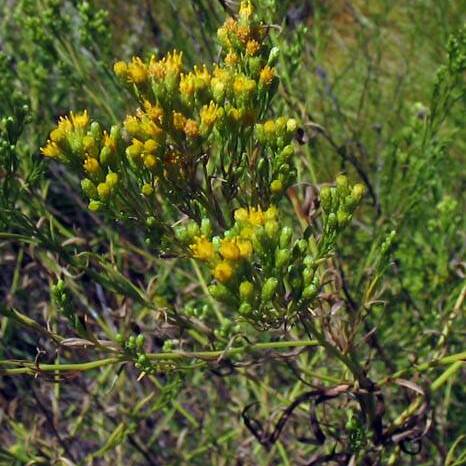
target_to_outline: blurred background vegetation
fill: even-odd
[[[315,188],[344,172],[369,188],[365,204],[339,244],[335,269],[341,279],[341,297],[350,308],[364,301],[366,279],[380,275],[378,294],[363,322],[341,318],[340,326],[353,326],[370,344],[359,349],[376,379],[433,358],[464,351],[465,241],[465,98],[464,73],[466,58],[465,1],[429,0],[402,1],[376,0],[257,0],[258,12],[270,26],[270,39],[279,49],[280,88],[272,110],[298,118],[302,127],[298,182],[290,192],[290,211],[305,217],[314,208]],[[55,121],[70,109],[88,111],[110,125],[132,108],[131,96],[112,75],[114,61],[176,49],[183,51],[186,64],[215,61],[219,53],[213,37],[227,14],[236,11],[236,2],[225,0],[96,0],[0,0],[0,305],[0,359],[24,359],[43,362],[89,360],[90,348],[57,346],[52,335],[75,336],[67,320],[51,299],[50,286],[64,276],[76,311],[98,337],[113,339],[116,332],[144,333],[153,352],[178,344],[185,336],[143,303],[153,302],[162,310],[167,304],[188,315],[211,304],[190,264],[178,260],[164,261],[152,256],[141,235],[89,212],[80,197],[78,180],[57,165],[44,163],[38,153]],[[298,433],[288,428],[269,452],[262,449],[242,423],[241,410],[253,401],[259,401],[258,416],[265,419],[276,414],[306,388],[303,377],[311,384],[331,382],[336,363],[318,349],[277,364],[268,359],[228,372],[229,368],[147,377],[139,382],[137,370],[107,368],[54,380],[46,377],[0,376],[0,464],[207,464],[282,465],[306,464],[316,447],[297,441]],[[466,428],[463,366],[432,397],[434,423],[419,455],[384,457],[382,464],[463,465]],[[396,231],[393,261],[381,269],[377,252],[390,231]],[[391,387],[386,408],[395,417],[406,403],[406,392]],[[25,321],[28,316],[49,332],[41,335]],[[304,411],[294,421],[301,431],[308,420]],[[424,384],[442,372],[434,372],[415,380]],[[10,314],[16,308],[23,317]]]

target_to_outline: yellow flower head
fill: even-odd
[[[150,170],[151,170],[156,167],[157,161],[156,157],[152,154],[144,154],[143,159],[144,166]]]
[[[196,88],[195,78],[193,73],[189,73],[187,74],[182,74],[180,80],[179,87],[180,93],[183,98],[188,99],[194,95]]]
[[[265,219],[268,220],[276,220],[278,213],[278,212],[277,208],[273,205],[272,204],[265,212]]]
[[[247,240],[239,239],[237,239],[236,243],[239,250],[240,256],[241,258],[246,259],[250,258],[253,252],[253,249],[251,241]]]
[[[224,259],[235,261],[239,259],[240,257],[240,250],[234,241],[230,239],[223,239],[221,243],[220,249],[220,253]]]
[[[146,113],[149,117],[151,119],[155,122],[157,123],[161,123],[162,121],[163,114],[163,110],[160,106],[151,104],[148,100],[144,100],[143,106]]]
[[[204,236],[199,236],[195,238],[195,242],[189,246],[191,250],[194,258],[204,261],[211,261],[214,257],[214,247],[211,241],[210,241]]]
[[[238,25],[236,28],[236,34],[240,41],[244,44],[245,44],[250,40],[251,36],[251,28],[247,25]]]
[[[260,207],[256,208],[258,209],[252,207],[252,208],[249,209],[249,213],[248,220],[250,224],[256,226],[260,226],[264,224],[265,220],[265,216]]]
[[[234,270],[233,269],[231,265],[226,261],[223,261],[216,265],[214,269],[213,274],[214,276],[219,282],[224,283],[229,281],[233,275]]]
[[[126,152],[129,158],[133,160],[133,161],[137,161],[141,154],[143,153],[144,149],[144,144],[139,140],[135,138],[132,139],[132,144],[127,147]]]
[[[167,74],[173,74],[178,76],[182,70],[183,62],[183,52],[179,52],[175,50],[166,55],[164,59],[166,71]]]
[[[104,146],[109,148],[112,152],[115,152],[117,147],[117,142],[115,138],[106,131],[104,131],[103,138],[103,142]]]
[[[142,190],[141,191],[144,196],[148,196],[152,194],[154,190],[152,185],[148,183],[146,183],[142,186]]]
[[[152,139],[149,139],[144,142],[144,151],[147,153],[153,153],[158,149],[159,145],[156,141]]]
[[[157,61],[154,57],[152,60],[152,57],[148,67],[148,72],[149,76],[158,80],[162,80],[164,79],[166,74],[166,70],[165,61],[163,60]]]
[[[245,208],[238,208],[240,209],[236,209],[234,213],[234,217],[236,221],[245,222],[248,220],[248,210]]]
[[[72,112],[70,112],[70,116],[72,124],[75,129],[84,129],[88,126],[89,122],[89,116],[87,110],[84,110],[84,112],[76,114]]]
[[[98,173],[100,169],[100,167],[99,163],[97,159],[91,157],[87,157],[84,162],[83,165],[84,171],[90,175],[92,175]]]
[[[245,226],[247,227],[242,228],[240,233],[240,237],[244,239],[250,239],[254,236],[255,230],[256,229],[250,226]]]
[[[215,103],[211,101],[209,105],[205,105],[201,108],[200,112],[200,116],[201,124],[205,126],[210,129],[214,126],[221,114],[219,107]]]
[[[253,6],[250,0],[245,0],[241,2],[239,12],[239,16],[242,18],[249,19],[252,15],[254,11]]]
[[[196,90],[201,90],[207,88],[209,85],[211,80],[211,76],[206,66],[204,64],[202,67],[194,66],[194,74]]]
[[[64,116],[66,117],[60,117],[59,120],[57,128],[61,131],[66,134],[70,133],[73,129],[73,127],[72,123],[68,117],[69,116]]]
[[[187,121],[187,119],[182,113],[173,111],[173,126],[176,130],[181,131],[183,130],[185,125]]]
[[[239,58],[238,54],[232,51],[231,51],[227,53],[224,60],[227,65],[232,66],[233,66],[239,63]]]
[[[199,127],[198,123],[194,120],[190,119],[188,119],[185,124],[184,127],[184,131],[187,136],[192,139],[193,139],[199,136]]]
[[[157,139],[161,136],[163,132],[161,128],[154,123],[153,121],[146,117],[145,117],[141,120],[140,124],[140,128],[142,133],[148,138],[152,138]]]
[[[245,96],[249,95],[253,93],[256,87],[256,82],[252,79],[248,78],[243,75],[238,75],[235,79],[233,85],[233,89],[236,96],[246,95]]]
[[[275,69],[267,65],[261,70],[259,80],[260,84],[266,87],[269,87],[272,83],[275,76]]]
[[[228,29],[224,25],[217,30],[217,38],[221,46],[228,49],[232,46],[231,39],[230,41],[229,33]]]
[[[65,140],[67,133],[63,127],[63,125],[61,126],[59,125],[51,131],[50,136],[50,140],[54,142],[59,143]]]
[[[261,46],[260,45],[256,40],[252,39],[253,40],[249,40],[246,45],[246,51],[247,55],[251,56],[255,56],[260,50]]]
[[[127,69],[128,80],[136,84],[143,84],[147,80],[148,76],[148,71],[147,67],[139,57],[133,57],[130,63],[128,64]]]
[[[267,120],[263,125],[264,132],[266,136],[266,137],[271,138],[275,137],[276,133],[276,128],[275,121],[273,120]]]
[[[42,154],[46,157],[52,158],[56,158],[60,157],[61,153],[61,151],[59,147],[56,142],[52,141],[49,140],[46,145],[45,147],[41,148],[41,150]]]
[[[151,57],[148,68],[148,72],[150,76],[158,80],[163,80],[167,76],[173,77],[177,78],[180,74],[182,69],[182,52],[178,52],[175,50],[166,55],[165,57],[158,61],[155,56]]]
[[[126,63],[122,61],[119,61],[115,63],[113,68],[114,70],[115,75],[121,79],[125,79],[127,76],[128,71],[128,67]]]
[[[124,122],[124,126],[130,135],[135,135],[139,133],[140,129],[140,123],[137,117],[130,115],[128,115],[125,120]]]
[[[97,145],[95,140],[92,136],[88,135],[84,136],[82,141],[83,143],[83,147],[85,152],[88,153],[94,157],[98,156],[98,150]]]

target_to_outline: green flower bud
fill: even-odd
[[[360,183],[357,184],[352,187],[352,196],[357,200],[355,201],[360,202],[366,191],[366,189],[364,185]]]
[[[186,227],[187,229],[187,234],[190,239],[193,239],[194,237],[199,235],[199,228],[198,224],[193,221],[192,221],[188,223]]]
[[[305,268],[303,271],[303,277],[304,283],[306,286],[311,284],[314,277],[314,270],[309,268]]]
[[[98,195],[101,200],[105,200],[109,198],[109,197],[112,192],[112,188],[108,183],[104,182],[105,183],[99,183],[97,186],[97,191]]]
[[[112,188],[113,188],[117,185],[119,178],[118,174],[113,172],[111,172],[106,175],[106,183]]]
[[[335,230],[337,226],[337,217],[335,213],[333,212],[332,212],[328,215],[327,220],[328,229],[331,231]]]
[[[98,195],[96,186],[95,185],[90,179],[86,178],[84,178],[81,182],[81,186],[83,193],[91,199],[95,199]]]
[[[337,222],[339,227],[342,228],[346,226],[350,221],[351,219],[351,215],[347,212],[343,210],[339,209],[337,212]]]
[[[285,163],[279,167],[279,171],[280,173],[285,175],[285,176],[289,173],[290,169],[290,168],[289,164]]]
[[[262,68],[262,58],[259,56],[255,57],[250,57],[248,61],[249,65],[249,70],[251,74],[255,76],[259,74],[259,73]]]
[[[261,227],[257,229],[252,238],[253,249],[259,253],[263,253],[267,244],[267,235],[265,231],[264,227]]]
[[[348,178],[344,175],[338,175],[336,179],[336,184],[337,190],[340,194],[344,196],[348,195],[349,191],[349,183]]]
[[[352,212],[355,208],[359,202],[353,195],[352,193],[344,198],[344,202],[343,203],[345,210]]]
[[[290,145],[285,146],[281,152],[280,155],[282,155],[285,160],[287,160],[294,156],[295,152],[295,149],[293,145],[289,144]]]
[[[249,303],[243,302],[239,308],[239,313],[242,315],[247,315],[251,314],[252,310],[252,306]]]
[[[103,203],[99,201],[93,200],[92,199],[89,203],[88,207],[91,211],[95,212],[99,210],[103,207]]]
[[[274,277],[269,277],[265,282],[262,288],[261,295],[262,301],[266,302],[270,301],[273,297],[277,289],[278,285],[278,280]]]
[[[145,183],[142,187],[141,191],[144,196],[150,196],[153,192],[154,190],[152,185],[148,183]]]
[[[219,250],[219,249],[221,245],[221,238],[218,236],[214,236],[212,239],[212,243],[214,247],[215,250]]]
[[[321,205],[323,209],[327,213],[331,211],[332,203],[331,189],[326,186],[321,188],[320,193],[320,199]]]
[[[254,291],[254,285],[249,281],[242,281],[239,287],[239,292],[241,301],[248,301],[253,297]]]
[[[314,265],[314,258],[312,256],[308,255],[306,256],[305,256],[303,260],[303,264],[307,267],[313,267]]]
[[[235,237],[235,232],[231,229],[229,230],[225,230],[224,233],[224,238],[231,239]]]
[[[107,166],[112,162],[113,156],[112,152],[110,148],[106,146],[104,146],[100,152],[99,159],[100,162],[102,166]]]
[[[209,292],[213,298],[221,302],[228,304],[232,304],[236,303],[236,299],[227,287],[221,284],[215,284],[208,287]]]
[[[146,225],[150,228],[155,226],[157,222],[155,217],[153,216],[149,216],[146,220]]]
[[[290,120],[289,118],[286,124],[286,129],[288,133],[293,134],[297,131],[298,128],[298,124],[296,120],[292,118]]]
[[[279,137],[284,137],[287,129],[287,120],[285,117],[281,116],[275,120],[275,127],[276,135]]]
[[[313,284],[311,284],[304,289],[302,294],[302,298],[306,300],[312,300],[317,296],[318,292],[318,288]]]
[[[103,133],[100,125],[98,122],[95,121],[91,123],[90,128],[90,132],[92,136],[96,141],[100,141],[102,138]]]
[[[279,225],[278,222],[274,221],[266,221],[264,227],[266,234],[267,235],[269,239],[273,239],[277,237],[279,229]]]
[[[139,350],[140,349],[143,347],[145,340],[145,338],[143,334],[139,334],[136,338],[136,346]]]
[[[127,345],[128,349],[132,350],[135,349],[136,345],[136,339],[134,335],[132,335],[128,338],[127,343]]]
[[[290,257],[290,252],[286,249],[277,249],[275,255],[275,265],[278,269],[282,269],[284,266],[288,264]]]
[[[276,179],[272,181],[270,185],[270,189],[272,193],[277,194],[281,193],[283,190],[283,184],[281,180],[277,179]]]
[[[297,241],[296,245],[298,248],[300,252],[304,254],[307,250],[308,244],[306,240],[304,239],[300,239],[302,240]]]
[[[185,243],[189,241],[189,236],[187,230],[184,226],[177,226],[179,227],[175,227],[174,232],[175,230],[175,236],[179,242]]]
[[[147,356],[143,354],[141,354],[140,356],[139,354],[137,361],[139,365],[143,367],[146,363],[147,365],[148,360]]]
[[[277,62],[279,57],[280,51],[278,47],[273,47],[270,51],[267,63],[267,65],[272,66]]]
[[[293,232],[291,228],[287,226],[284,226],[280,232],[279,243],[280,248],[284,249],[289,247],[291,242],[292,234]]]
[[[207,237],[211,237],[210,236],[212,232],[212,226],[210,221],[208,218],[204,218],[201,222],[201,234]]]
[[[110,132],[110,136],[117,141],[121,136],[121,129],[119,125],[113,125],[111,128]]]

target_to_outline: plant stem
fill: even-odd
[[[275,350],[291,348],[308,347],[314,347],[320,344],[314,340],[297,340],[295,341],[285,341],[261,343],[224,350],[192,352],[178,352],[154,353],[145,355],[151,360],[155,360],[170,361],[188,359],[215,360],[223,356],[230,356],[247,352],[266,350]],[[0,366],[10,365],[15,364],[22,367],[7,369],[0,369],[0,375],[7,375],[34,374],[42,372],[65,371],[76,371],[81,372],[120,363],[129,362],[128,358],[123,355],[122,356],[81,363],[57,364],[39,364],[29,361],[4,361],[0,360]]]

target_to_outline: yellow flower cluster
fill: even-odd
[[[66,160],[66,157],[69,151],[75,149],[80,149],[76,146],[82,141],[89,124],[89,117],[87,111],[81,113],[75,114],[71,111],[70,116],[60,117],[57,127],[51,131],[49,138],[45,147],[41,148],[42,154],[47,157]]]
[[[241,1],[238,17],[228,19],[218,31],[218,37],[222,50],[222,60],[216,64],[195,66],[189,70],[184,67],[182,52],[173,51],[161,57],[153,55],[146,59],[134,57],[127,62],[120,61],[114,64],[114,71],[118,78],[134,92],[139,106],[133,114],[127,115],[120,127],[114,126],[110,132],[102,131],[97,122],[91,122],[86,111],[61,118],[42,151],[43,155],[67,163],[82,175],[82,188],[91,201],[90,208],[97,209],[104,203],[108,206],[113,206],[120,217],[124,209],[124,198],[118,206],[110,203],[118,189],[133,190],[135,185],[144,201],[137,215],[142,220],[145,214],[150,215],[163,210],[160,199],[165,198],[181,211],[194,218],[199,215],[199,207],[207,210],[212,207],[206,199],[207,186],[214,179],[224,178],[225,182],[238,184],[246,166],[252,167],[262,156],[251,150],[244,155],[238,148],[265,146],[259,136],[270,139],[271,133],[277,141],[265,156],[272,161],[270,173],[260,178],[261,191],[275,198],[288,187],[293,179],[288,158],[279,151],[292,152],[283,144],[291,144],[293,120],[284,119],[260,123],[278,82],[273,65],[276,57],[266,42],[267,28],[257,20],[250,0]],[[228,275],[226,271],[233,262],[246,259],[252,252],[251,246],[238,235],[238,239],[214,248],[213,253],[207,244],[208,239],[200,237],[192,248],[193,256],[210,261],[219,256],[223,265],[217,275],[224,281]],[[259,218],[266,213],[256,209],[249,209],[248,214],[251,218],[250,225],[260,225]],[[138,197],[126,196],[127,204],[131,198],[134,207]],[[281,131],[285,120],[285,133]],[[255,127],[257,131],[244,131]],[[228,166],[236,167],[234,173]]]
[[[158,61],[154,54],[149,59],[148,63],[144,63],[141,58],[135,57],[128,63],[121,61],[114,64],[114,72],[118,77],[138,86],[147,83],[150,79],[163,80],[166,78],[176,81],[179,77],[182,69],[182,52],[173,51]]]
[[[235,223],[231,230],[225,233],[223,238],[216,237],[209,239],[204,235],[195,236],[193,243],[190,246],[192,257],[202,261],[208,262],[214,277],[221,283],[226,283],[233,279],[236,270],[241,268],[244,263],[250,261],[254,251],[254,235],[260,227],[267,225],[275,225],[278,229],[277,216],[277,209],[273,206],[264,211],[259,207],[241,208],[236,210],[234,214]]]
[[[269,51],[265,42],[266,28],[255,20],[251,1],[242,1],[240,7],[238,19],[229,18],[218,32],[220,42],[225,48],[224,61],[210,70],[206,65],[196,66],[190,71],[184,71],[182,53],[174,51],[161,58],[154,56],[145,61],[138,57],[134,57],[127,63],[120,61],[114,65],[115,74],[124,81],[133,86],[139,99],[144,102],[144,108],[139,110],[136,116],[128,117],[125,126],[131,137],[143,142],[137,134],[150,132],[151,128],[150,122],[163,129],[164,135],[163,139],[175,145],[191,145],[191,149],[198,147],[203,138],[208,138],[216,127],[221,131],[231,129],[232,125],[240,125],[251,126],[256,122],[264,93],[271,89],[275,80],[275,70],[268,62]],[[141,145],[131,139],[130,157],[134,163],[144,164],[149,169],[154,168],[152,157],[157,155],[141,152]],[[163,144],[152,137],[161,149]]]
[[[46,157],[57,159],[72,166],[85,176],[81,182],[83,190],[87,196],[91,199],[90,208],[95,210],[99,208],[102,201],[106,201],[114,191],[119,181],[119,175],[115,173],[117,161],[116,157],[119,141],[119,131],[117,127],[113,127],[110,133],[101,130],[100,125],[94,121],[91,125],[88,112],[76,113],[71,112],[69,116],[61,117],[56,128],[51,131],[49,139],[45,147],[41,148],[42,154]]]

